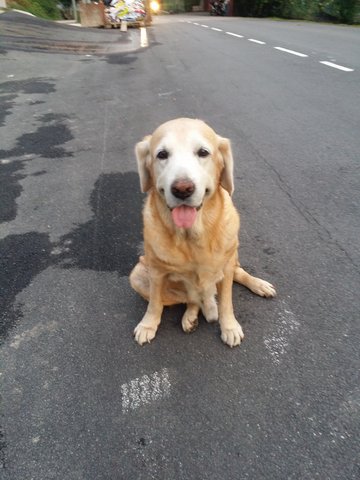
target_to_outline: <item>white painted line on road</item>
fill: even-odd
[[[308,57],[308,55],[295,51],[280,47],[274,47],[274,49],[287,53],[301,57]]]
[[[320,61],[319,63],[323,64],[336,69],[346,72],[352,72],[355,70],[350,68],[339,65],[332,62],[326,61]],[[272,47],[276,50],[296,56],[304,58],[308,58],[309,56],[303,53],[281,47]],[[219,28],[215,27],[210,27],[204,24],[200,24],[196,22],[187,22],[195,25],[200,26],[204,28],[210,28],[214,31],[223,32],[223,30]],[[266,45],[266,42],[262,41],[252,38],[248,38],[247,41],[261,45]],[[226,34],[235,37],[240,38],[244,38],[244,36],[230,31],[225,31]]]
[[[259,40],[258,40],[250,38],[249,40],[248,38],[249,41],[257,44],[265,45],[267,43]]]
[[[281,360],[281,356],[288,353],[290,337],[296,333],[300,328],[300,324],[295,315],[283,300],[281,303],[281,309],[278,313],[278,319],[275,323],[275,327],[271,335],[264,338],[264,343],[273,360],[274,364],[279,365]]]
[[[225,32],[227,34],[231,36],[237,37],[240,38],[245,38],[243,37],[245,36],[241,35],[231,32],[227,32],[229,31]]]
[[[140,27],[140,45],[143,49],[144,48],[148,47],[149,43],[148,42],[147,31],[145,27]]]
[[[159,400],[170,396],[171,386],[168,369],[164,368],[159,372],[155,372],[150,375],[145,375],[131,380],[127,383],[121,385],[122,399],[122,412],[127,413],[132,410],[135,410],[144,405],[152,403]]]
[[[319,63],[323,64],[336,69],[346,72],[351,72],[355,70],[336,64],[331,62],[325,61],[320,61]]]

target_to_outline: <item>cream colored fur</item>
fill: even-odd
[[[234,316],[232,300],[232,285],[235,280],[260,296],[271,297],[276,295],[275,289],[270,283],[250,275],[239,266],[238,255],[240,219],[231,199],[234,187],[233,176],[233,157],[229,140],[221,137],[202,121],[180,118],[163,124],[150,136],[146,137],[135,146],[141,189],[148,193],[143,212],[145,253],[131,273],[130,280],[132,287],[149,302],[145,315],[134,331],[136,341],[141,345],[151,341],[156,335],[164,306],[183,303],[188,305],[181,321],[184,332],[191,332],[196,328],[200,309],[208,322],[219,320],[222,340],[231,347],[239,345],[244,336],[240,325]],[[197,209],[196,219],[191,228],[177,228],[170,211],[183,203]],[[195,192],[184,201],[172,195],[172,184],[180,178],[187,178],[195,185]],[[168,155],[164,160],[159,153],[166,151]],[[204,150],[209,154],[204,156]]]

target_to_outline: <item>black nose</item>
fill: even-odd
[[[172,185],[171,186],[171,191],[172,193],[175,197],[183,200],[189,197],[194,193],[195,189],[195,185],[191,180],[185,179],[179,179],[181,180],[174,181]]]

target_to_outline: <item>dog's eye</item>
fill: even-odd
[[[209,151],[203,148],[200,148],[197,153],[198,156],[202,158],[204,158],[210,155]]]
[[[169,154],[166,150],[160,150],[157,155],[157,158],[161,160],[164,160],[168,158]]]

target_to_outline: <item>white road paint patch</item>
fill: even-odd
[[[72,244],[72,240],[68,239],[64,241],[64,246],[57,246],[52,249],[50,253],[52,255],[61,255],[61,254],[69,252],[70,250],[69,246]]]
[[[280,47],[274,47],[274,49],[287,53],[297,56],[302,57],[308,57],[308,55],[295,51]]]
[[[34,338],[38,338],[41,334],[50,332],[51,333],[57,330],[58,326],[58,322],[54,321],[45,324],[39,323],[41,324],[36,325],[31,329],[23,332],[22,334],[15,335],[13,341],[9,344],[13,348],[18,349],[20,345],[24,342],[28,342]]]
[[[215,31],[221,32],[224,30],[215,27],[211,27],[211,29]]]
[[[135,410],[144,405],[152,403],[159,400],[170,396],[171,386],[168,369],[164,368],[159,372],[155,372],[150,375],[145,375],[131,380],[127,383],[121,385],[122,399],[122,412],[127,413],[132,410]]]
[[[264,45],[267,43],[256,39],[249,38],[251,39],[248,39],[249,41],[257,44]]]
[[[194,21],[194,25],[199,26],[199,23],[195,22]]]
[[[354,70],[347,67],[342,66],[328,61],[320,61],[319,63],[345,72],[350,72],[354,71]]]
[[[245,36],[241,35],[231,32],[227,32],[229,31],[225,32],[227,35],[233,36],[239,38],[245,38],[243,37]]]
[[[53,255],[60,255],[69,251],[69,249],[67,248],[58,247],[54,247],[51,251],[50,254]]]
[[[273,331],[270,336],[264,338],[264,344],[271,356],[273,361],[277,365],[279,365],[281,360],[281,356],[287,353],[289,346],[290,337],[296,333],[300,329],[300,324],[293,313],[283,300],[281,303],[281,308],[278,314],[278,318]]]
[[[148,42],[147,31],[145,27],[140,27],[140,45],[143,49],[144,48],[148,47],[149,43]]]
[[[209,26],[204,24],[199,25],[204,28],[209,28]]]

